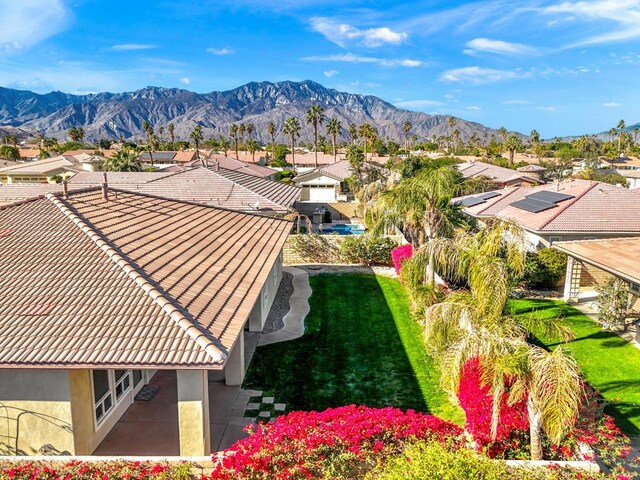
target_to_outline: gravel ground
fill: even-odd
[[[396,276],[394,268],[390,267],[378,266],[369,267],[357,265],[320,264],[308,264],[306,265],[296,265],[296,267],[305,270],[310,275],[315,275],[323,273],[361,273],[382,275],[392,277]]]
[[[281,282],[264,327],[262,333],[270,333],[279,330],[284,326],[283,319],[290,309],[289,300],[293,292],[293,276],[289,273],[283,272]]]

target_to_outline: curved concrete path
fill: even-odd
[[[285,267],[282,269],[292,275],[293,292],[289,300],[290,308],[286,315],[283,318],[284,327],[274,332],[260,335],[257,345],[260,346],[292,340],[301,337],[304,333],[304,321],[310,310],[308,300],[312,292],[309,282],[309,277],[307,272],[301,269],[293,267]]]

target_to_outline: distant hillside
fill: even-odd
[[[196,122],[202,126],[206,137],[222,135],[228,136],[230,124],[239,122],[252,123],[255,127],[255,137],[263,143],[270,140],[265,128],[272,121],[280,128],[287,117],[296,116],[302,124],[301,139],[306,142],[312,140],[312,129],[306,125],[305,112],[310,105],[319,104],[324,108],[327,116],[339,119],[343,127],[342,137],[346,139],[346,129],[349,123],[361,124],[367,122],[374,125],[382,138],[401,140],[404,136],[401,125],[407,120],[413,124],[412,134],[423,140],[429,139],[433,136],[450,135],[449,116],[432,115],[400,109],[376,97],[342,92],[324,87],[312,81],[294,82],[287,81],[277,83],[253,82],[229,91],[200,94],[181,89],[149,87],[133,92],[115,94],[103,93],[79,96],[57,92],[42,95],[27,91],[0,88],[0,127],[12,126],[64,139],[68,129],[74,126],[83,126],[88,140],[123,137],[128,138],[143,137],[142,123],[146,120],[158,131],[159,127],[165,127],[164,137],[168,138],[167,125],[174,122],[176,138],[186,139]],[[467,140],[474,132],[482,139],[493,134],[499,138],[498,132],[477,123],[456,118],[456,127],[460,132],[461,139]],[[287,141],[281,133],[277,141]]]

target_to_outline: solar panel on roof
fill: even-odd
[[[483,203],[485,203],[485,200],[480,198],[474,197],[468,197],[464,199],[458,202],[458,203],[467,207],[469,207],[477,205]]]
[[[575,196],[566,194],[543,190],[531,194],[526,196],[527,199],[541,200],[547,202],[555,203],[569,199]]]
[[[555,203],[524,197],[526,198],[512,203],[509,205],[517,208],[534,213],[536,213],[553,208],[558,207]]]
[[[489,192],[478,195],[477,194],[477,198],[483,199],[486,200],[499,196],[502,194],[495,192]]]

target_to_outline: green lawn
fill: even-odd
[[[446,394],[440,389],[438,368],[425,352],[421,327],[412,319],[402,287],[396,279],[372,275],[354,274],[324,274],[310,277],[313,294],[310,300],[311,311],[306,320],[306,333],[301,339],[257,348],[243,386],[272,393],[278,402],[286,403],[288,409],[317,410],[351,404],[360,404],[372,407],[392,406],[426,412],[459,422],[463,420],[463,413],[449,404]]]
[[[640,351],[614,333],[603,330],[596,323],[576,309],[561,301],[528,299],[511,301],[510,306],[516,314],[523,314],[535,311],[545,317],[563,316],[576,336],[576,340],[568,345],[578,362],[587,381],[598,390],[609,403],[608,412],[616,419],[616,423],[629,435],[636,436],[640,434]],[[544,339],[540,339],[548,348],[553,348],[556,344]]]

